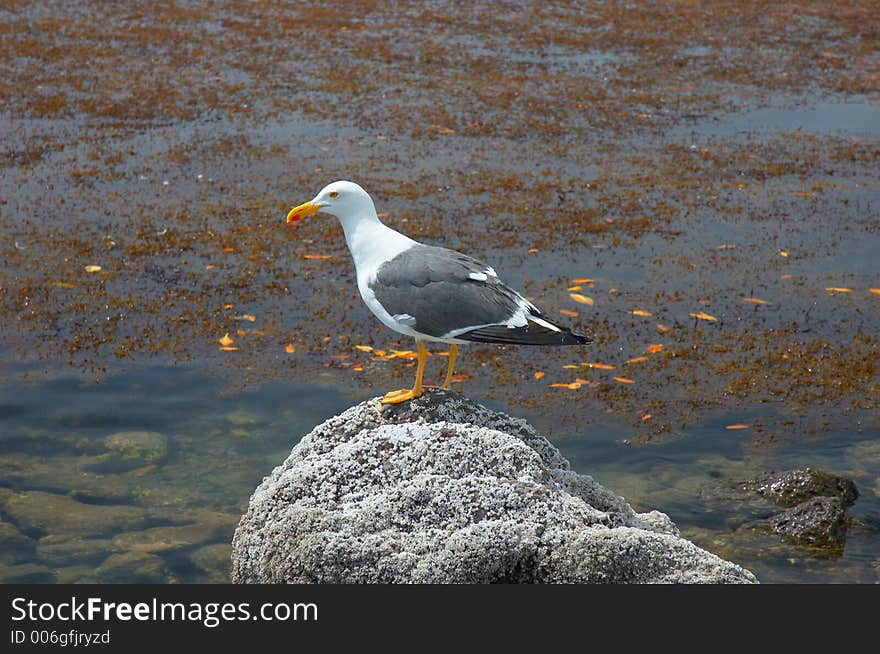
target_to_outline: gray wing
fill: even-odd
[[[416,331],[429,336],[482,342],[537,345],[572,345],[592,342],[588,337],[555,324],[543,317],[540,311],[518,293],[500,282],[490,267],[466,255],[445,248],[417,245],[382,265],[370,287],[377,299],[391,315],[407,315],[411,317],[410,326]],[[517,313],[525,313],[526,324],[518,327],[505,325]]]
[[[459,330],[501,324],[508,320],[525,305],[532,306],[517,293],[499,281],[490,267],[466,255],[441,247],[418,245],[407,250],[380,266],[370,287],[377,299],[391,315],[409,314],[414,320],[413,329],[428,336],[443,337]]]

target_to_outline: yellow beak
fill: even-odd
[[[292,208],[287,215],[286,220],[288,224],[293,224],[305,217],[312,215],[318,212],[324,205],[320,204],[316,204],[310,201]]]

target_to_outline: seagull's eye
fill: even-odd
[[[335,199],[339,197],[339,192],[335,191],[332,191],[328,194],[331,199]]]

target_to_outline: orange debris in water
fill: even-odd
[[[648,317],[652,315],[650,312],[643,310],[638,309],[631,311],[632,316],[633,315],[645,317]]]
[[[703,312],[698,312],[696,313],[690,313],[689,315],[697,319],[715,322],[719,321],[717,318],[707,313]]]
[[[285,345],[285,352],[289,354],[293,354],[296,350],[296,348],[294,344],[293,343],[289,343]]]
[[[656,353],[661,351],[665,348],[663,344],[650,344],[645,347],[647,352],[652,353]]]
[[[612,370],[616,369],[616,365],[604,364],[606,363],[588,362],[581,364],[586,367],[604,370]]]
[[[230,337],[228,332],[217,341],[221,346],[227,347],[232,345],[236,341]]]
[[[638,356],[627,360],[622,363],[626,364],[637,363],[647,361],[649,357],[645,356]]]
[[[410,350],[396,350],[392,349],[390,354],[385,358],[390,359],[400,358],[409,359],[416,359],[418,356],[417,352]],[[430,351],[426,355],[431,356]],[[378,353],[376,350],[374,353]]]
[[[571,317],[578,317],[578,312],[566,309],[560,309],[559,312],[564,315]]]
[[[328,259],[332,258],[332,255],[322,254],[305,254],[302,258],[309,260],[319,260]]]
[[[765,300],[753,297],[744,297],[741,301],[758,305],[765,305],[770,303]]]
[[[739,423],[735,424],[727,425],[724,429],[731,430],[737,430],[748,429],[749,427],[750,426],[745,424]]]
[[[575,293],[570,294],[571,299],[576,302],[590,306],[592,306],[594,303],[593,299],[587,296],[581,294]]]
[[[546,372],[538,371],[534,373],[534,379],[540,379],[544,377]]]
[[[848,293],[852,292],[853,288],[843,287],[826,287],[825,290],[832,293]]]
[[[621,383],[630,384],[635,384],[634,380],[628,378],[616,376],[612,378],[614,380]]]

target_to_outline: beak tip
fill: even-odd
[[[291,225],[306,217],[318,212],[322,205],[317,205],[311,202],[308,202],[293,208],[289,211],[286,217],[286,222]]]

